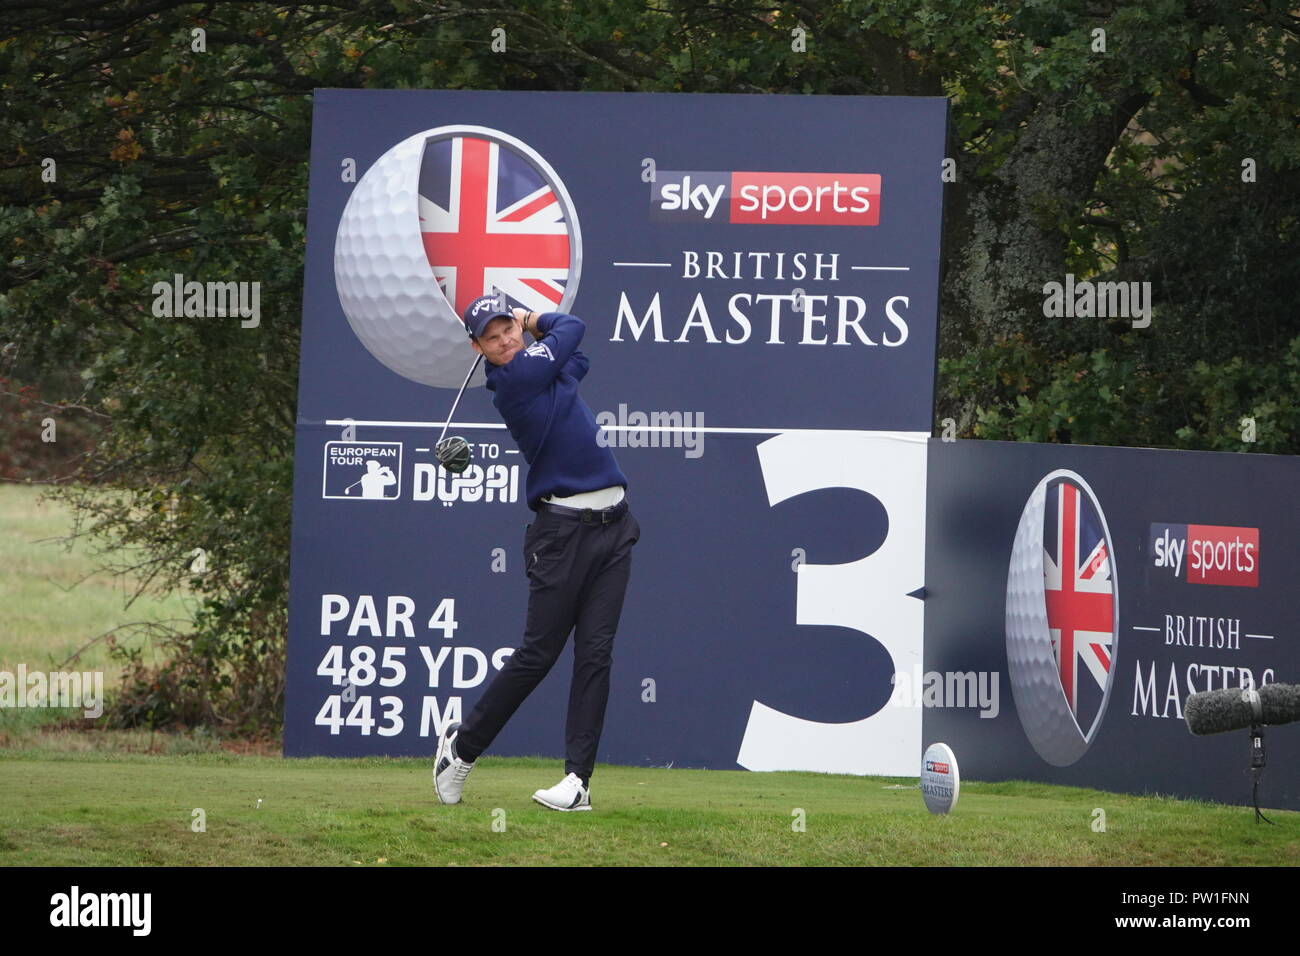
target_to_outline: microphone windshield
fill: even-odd
[[[1185,719],[1191,734],[1205,735],[1247,728],[1255,724],[1278,725],[1300,720],[1300,685],[1278,684],[1266,684],[1257,690],[1220,690],[1192,694],[1186,700]]]

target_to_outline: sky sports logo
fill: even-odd
[[[1171,571],[1175,577],[1191,583],[1249,587],[1258,587],[1259,559],[1259,528],[1151,523],[1151,547],[1154,567]]]
[[[656,221],[725,222],[733,224],[875,226],[880,222],[881,174],[842,173],[674,171],[658,170],[651,186],[651,219]]]

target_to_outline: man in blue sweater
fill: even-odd
[[[514,712],[552,667],[572,630],[575,634],[574,665],[567,712],[565,778],[552,788],[535,792],[532,798],[548,808],[565,811],[591,810],[589,787],[607,704],[613,643],[630,575],[632,548],[641,533],[624,497],[627,481],[610,449],[597,441],[598,427],[590,409],[577,392],[590,363],[578,347],[585,331],[584,323],[572,315],[507,310],[504,296],[482,296],[467,307],[463,317],[473,348],[486,359],[486,387],[529,466],[525,498],[536,516],[524,534],[524,562],[530,590],[523,642],[489,684],[464,723],[451,723],[440,736],[433,774],[435,790],[442,804],[459,803],[464,782],[479,755],[488,748]],[[522,333],[529,332],[536,341],[524,348]]]

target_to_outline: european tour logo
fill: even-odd
[[[879,224],[882,182],[880,174],[728,171],[658,171],[651,185],[651,219],[657,221],[700,221],[763,225],[874,226]]]

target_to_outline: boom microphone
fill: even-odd
[[[1257,725],[1278,725],[1300,720],[1300,685],[1270,683],[1258,689],[1223,690],[1195,693],[1186,698],[1185,718],[1189,731],[1195,735],[1206,735],[1248,728]]]

